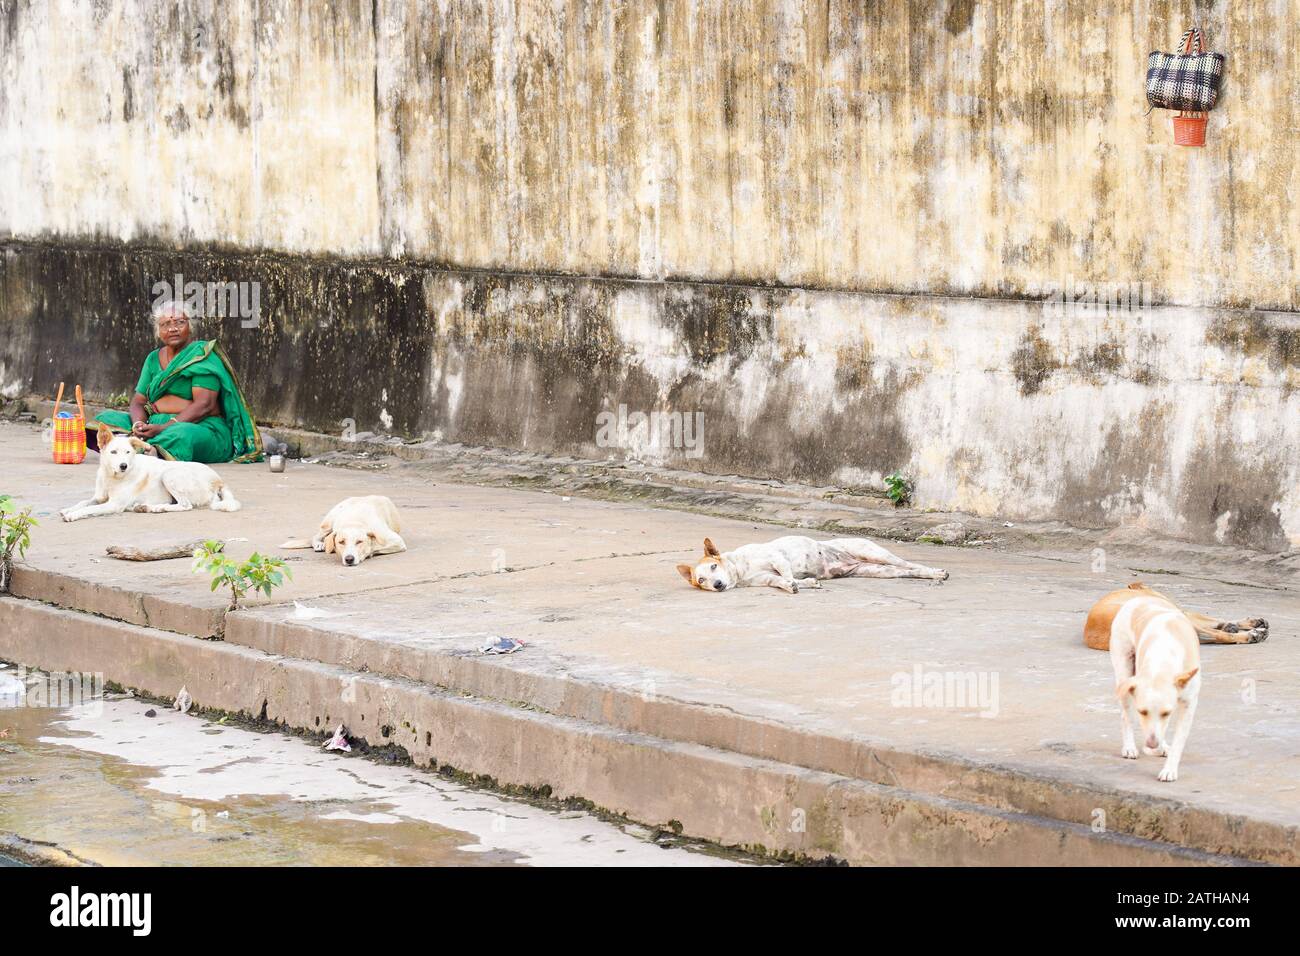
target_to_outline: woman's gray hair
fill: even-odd
[[[192,307],[185,301],[181,299],[169,299],[155,302],[151,309],[151,315],[155,330],[161,319],[166,317],[183,316],[189,321],[191,330],[196,332],[200,323],[200,318]]]

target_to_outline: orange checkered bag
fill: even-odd
[[[80,384],[75,387],[75,393],[77,404],[79,410],[77,414],[60,417],[59,406],[63,397],[64,385],[61,381],[54,409],[53,426],[53,457],[56,464],[79,464],[84,460],[87,452],[85,425],[85,413]]]

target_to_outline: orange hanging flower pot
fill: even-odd
[[[1206,130],[1208,113],[1202,112],[1192,112],[1184,111],[1173,117],[1174,141],[1176,145],[1194,147],[1204,147],[1206,140]]]
[[[1203,35],[1199,25],[1195,25],[1180,38],[1178,53],[1152,52],[1149,57],[1146,81],[1147,99],[1151,107],[1180,111],[1173,117],[1174,141],[1178,146],[1201,147],[1205,145],[1208,113],[1217,102],[1225,58],[1222,54],[1206,52]]]

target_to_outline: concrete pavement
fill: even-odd
[[[949,827],[966,812],[1023,836],[1024,825],[1069,828],[1072,846],[1099,840],[1098,833],[1241,859],[1300,863],[1300,604],[1294,588],[1223,582],[1192,573],[1141,575],[1191,608],[1268,618],[1273,636],[1264,645],[1203,648],[1202,703],[1179,781],[1155,780],[1160,758],[1120,758],[1112,676],[1106,655],[1086,650],[1079,631],[1094,597],[1135,577],[1117,559],[1102,573],[1082,548],[1075,560],[921,544],[889,544],[899,555],[952,572],[949,582],[844,580],[792,596],[766,588],[707,595],[688,588],[673,565],[694,559],[706,534],[724,549],[784,533],[782,528],[640,505],[432,481],[417,466],[367,472],[291,463],[288,472],[273,476],[264,466],[220,466],[245,508],[237,514],[125,515],[73,523],[58,522],[55,511],[86,496],[93,484],[95,455],[81,466],[53,466],[34,428],[1,425],[4,487],[44,517],[13,593],[135,626],[181,662],[200,651],[159,634],[210,636],[221,619],[224,600],[209,593],[184,560],[135,565],[109,559],[102,550],[115,540],[147,545],[203,535],[227,540],[235,556],[254,550],[283,555],[291,561],[293,583],[225,620],[225,646],[212,654],[237,655],[249,675],[263,659],[389,682],[386,697],[420,689],[510,707],[578,734],[613,733],[609,747],[629,746],[628,734],[663,745],[664,753],[702,746],[711,761],[832,776],[855,786],[894,788],[933,808],[933,801],[960,800],[961,808],[927,816],[918,840]],[[503,782],[606,801],[601,804],[631,814],[635,806],[663,808],[664,819],[685,820],[696,810],[700,836],[729,841],[725,815],[700,810],[711,799],[706,769],[675,794],[614,806],[625,790],[674,788],[671,780],[638,777],[632,756],[616,785],[592,782],[592,766],[573,771],[573,782],[559,764],[532,767],[535,774],[555,774],[556,780],[504,780],[497,767],[470,765],[486,741],[445,741],[461,755],[456,767]],[[345,569],[327,555],[278,551],[281,539],[307,535],[327,508],[345,495],[384,492],[398,503],[410,551]],[[940,862],[912,843],[882,858],[855,842],[842,802],[802,831],[754,787],[765,848],[862,862]],[[32,665],[65,666],[96,649],[77,642],[78,624],[62,619],[49,630],[70,642],[44,659],[42,636],[13,625],[0,634],[0,656]],[[401,743],[416,759],[449,762],[432,741],[389,725],[371,743]],[[509,657],[485,658],[476,653],[485,636],[521,638],[528,649]],[[325,700],[289,703],[299,727],[342,713]],[[1105,852],[1077,849],[1077,863],[1121,860],[1132,848],[1121,840]],[[111,679],[130,684],[149,672],[142,658]],[[512,747],[545,737],[519,730]],[[10,607],[1,621],[36,620]],[[665,756],[657,773],[675,774],[677,765]],[[134,684],[163,696],[176,688]],[[319,613],[305,620],[295,600]],[[966,861],[981,861],[975,838]],[[212,677],[212,696],[221,697],[221,678]]]

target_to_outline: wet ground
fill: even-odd
[[[465,787],[415,768],[380,764],[353,754],[330,753],[302,738],[222,724],[133,699],[98,699],[78,707],[55,709],[13,705],[22,698],[16,667],[0,670],[0,866],[21,857],[43,861],[113,865],[436,865],[455,866],[572,865],[726,865],[737,861],[682,846],[656,844],[651,832],[634,825],[609,822],[583,811],[564,811]]]

